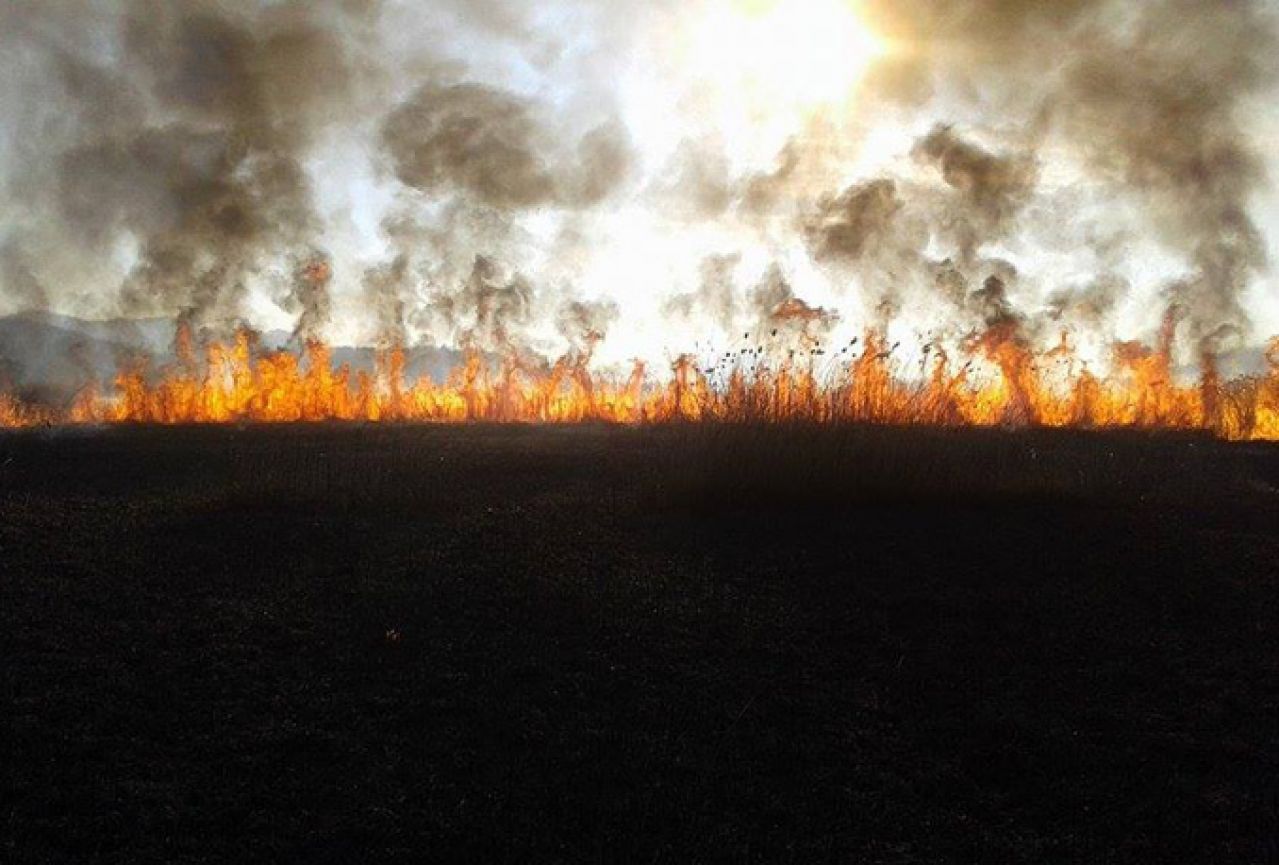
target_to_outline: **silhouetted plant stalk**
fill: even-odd
[[[791,422],[1104,428],[1199,429],[1230,439],[1279,439],[1279,338],[1272,340],[1267,351],[1268,373],[1225,381],[1213,353],[1201,352],[1199,381],[1180,385],[1173,377],[1171,329],[1154,348],[1130,341],[1113,346],[1110,373],[1099,377],[1081,363],[1065,337],[1048,351],[1034,351],[1013,328],[996,325],[962,343],[955,359],[937,344],[925,345],[920,363],[908,370],[881,332],[871,330],[834,352],[811,340],[803,350],[758,346],[724,354],[711,364],[681,354],[666,375],[653,375],[638,361],[627,376],[599,374],[589,370],[593,343],[548,365],[534,365],[514,350],[497,362],[473,349],[441,384],[425,377],[410,382],[403,348],[379,350],[373,372],[353,372],[347,364],[334,366],[329,346],[311,340],[300,356],[289,351],[257,352],[250,331],[240,331],[232,341],[196,346],[188,329],[179,329],[175,364],[154,374],[146,362],[121,368],[110,392],[87,386],[66,410],[31,404],[0,393],[0,426],[16,427],[46,424],[288,422],[310,421],[675,423],[680,422],[769,423]]]

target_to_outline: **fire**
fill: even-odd
[[[1203,355],[1199,382],[1179,385],[1174,379],[1171,357],[1175,320],[1169,315],[1155,347],[1127,341],[1113,346],[1112,372],[1100,378],[1080,363],[1066,335],[1049,351],[1034,351],[1010,323],[998,323],[962,343],[955,358],[938,344],[924,345],[918,374],[908,376],[882,332],[872,329],[835,353],[811,338],[799,349],[760,344],[723,355],[711,365],[684,354],[674,362],[669,376],[651,377],[641,362],[624,376],[596,374],[588,368],[595,339],[551,365],[534,364],[514,351],[498,362],[472,349],[441,384],[427,377],[408,380],[405,349],[379,350],[372,373],[334,365],[329,346],[311,341],[300,356],[288,351],[259,351],[252,333],[242,329],[231,342],[211,342],[198,349],[189,328],[179,328],[175,365],[154,376],[145,364],[121,368],[109,393],[89,386],[63,411],[32,405],[0,392],[0,426],[125,423],[159,424],[346,421],[387,422],[606,422],[636,424],[680,421],[852,423],[1203,430],[1234,440],[1279,440],[1279,336],[1268,343],[1266,375],[1224,381],[1211,354]]]
[[[9,394],[0,393],[0,428],[12,428],[42,425],[50,422],[52,418],[48,411],[38,407],[25,404]]]

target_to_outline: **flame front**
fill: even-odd
[[[155,378],[144,364],[120,370],[112,393],[86,387],[67,410],[58,411],[0,394],[0,426],[124,423],[169,424],[252,422],[275,423],[330,421],[403,422],[575,422],[656,423],[681,421],[853,423],[1204,430],[1231,440],[1279,440],[1279,336],[1269,342],[1265,375],[1222,381],[1212,355],[1202,357],[1199,382],[1182,386],[1173,381],[1171,328],[1166,327],[1156,348],[1128,341],[1113,346],[1112,373],[1100,378],[1080,362],[1065,335],[1050,351],[1033,351],[1011,327],[994,326],[962,344],[955,359],[938,345],[925,345],[916,373],[908,376],[882,333],[873,329],[836,352],[813,345],[789,352],[746,347],[706,365],[684,354],[659,381],[638,361],[629,375],[607,376],[589,371],[590,350],[567,355],[548,368],[532,368],[513,352],[498,365],[472,349],[442,383],[406,377],[406,352],[399,347],[378,352],[374,372],[352,372],[348,365],[334,366],[328,345],[311,341],[301,357],[287,351],[257,353],[250,331],[241,331],[231,343],[212,342],[198,352],[188,329],[179,330],[176,364]]]

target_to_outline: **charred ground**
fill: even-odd
[[[0,631],[3,635],[0,848],[6,861],[416,861],[459,853],[474,861],[1274,861],[1279,784],[1279,449],[1184,436],[884,429],[421,427],[126,428],[8,433],[0,437]]]

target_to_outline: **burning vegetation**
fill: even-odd
[[[20,1],[0,12],[0,73],[13,82],[13,129],[40,129],[40,144],[6,136],[0,233],[0,308],[179,322],[171,361],[120,351],[113,380],[86,369],[74,399],[49,399],[35,372],[48,358],[0,342],[0,362],[24,369],[19,387],[0,382],[0,425],[326,421],[789,422],[1207,430],[1226,439],[1279,439],[1279,342],[1272,340],[1255,374],[1230,378],[1221,359],[1274,328],[1255,317],[1249,295],[1268,267],[1265,228],[1252,217],[1253,196],[1267,189],[1267,157],[1252,119],[1275,85],[1275,15],[1264,3],[1239,0],[1221,11],[1190,0],[1008,0],[654,4],[619,2],[591,15],[564,15],[581,27],[583,67],[572,66],[555,34],[515,9],[490,15],[450,0],[426,24],[378,2],[183,3],[105,2],[86,14],[74,3]],[[720,344],[672,359],[680,344],[652,344],[610,357],[645,356],[628,369],[600,362],[611,330],[647,315],[650,338],[678,343],[668,323]],[[409,375],[416,344],[457,347],[464,360],[443,377]],[[365,343],[380,345],[371,369],[334,361],[333,331],[363,328]],[[263,348],[251,327],[265,315],[291,315],[291,342]],[[484,60],[487,45],[525,58],[534,86]],[[818,43],[852,59],[797,64]],[[651,70],[652,80],[607,87],[629,67]],[[745,292],[735,282],[738,264],[764,277]],[[795,71],[779,83],[760,69]]]
[[[231,342],[212,341],[197,350],[187,326],[178,329],[177,364],[156,374],[142,361],[120,371],[110,393],[90,385],[63,411],[0,395],[0,425],[15,427],[60,423],[199,423],[328,421],[455,422],[463,421],[664,423],[676,421],[858,423],[953,426],[994,426],[1205,430],[1228,439],[1279,440],[1279,338],[1270,342],[1266,375],[1222,381],[1213,356],[1205,353],[1198,383],[1178,384],[1171,363],[1173,322],[1170,316],[1156,348],[1126,341],[1113,347],[1113,372],[1098,377],[1079,361],[1065,334],[1051,351],[1032,351],[1012,323],[998,323],[962,342],[957,358],[936,344],[924,345],[915,364],[905,365],[881,332],[871,329],[840,347],[825,346],[805,325],[798,349],[778,344],[778,329],[745,347],[704,361],[687,354],[674,361],[670,376],[650,377],[641,362],[626,377],[592,373],[588,366],[598,333],[588,332],[582,347],[549,365],[532,363],[514,351],[497,359],[473,347],[443,382],[406,377],[406,351],[398,347],[379,351],[372,374],[332,363],[330,347],[312,339],[302,353],[256,350],[253,333],[242,329]],[[792,297],[776,309],[777,321],[820,321],[821,310],[799,309]]]

